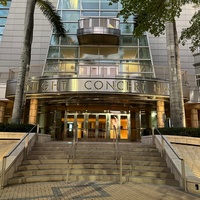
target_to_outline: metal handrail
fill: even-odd
[[[37,129],[36,133],[40,132],[39,131],[39,125],[37,124],[38,125],[34,125],[31,129],[20,141],[12,150],[11,152],[10,150],[10,153],[3,157],[2,167],[1,176],[1,189],[3,188],[4,184],[4,179],[6,167],[6,159],[20,146],[25,139],[26,139],[25,146],[25,150],[28,146],[29,139],[28,137],[32,130],[36,127],[37,127]],[[26,150],[26,154],[28,153]]]
[[[171,146],[170,144],[164,137],[158,129],[154,126],[152,128],[152,134],[154,137],[154,130],[155,128],[161,137],[162,139],[162,155],[163,157],[164,145],[164,140],[166,143],[170,148],[179,160],[181,160],[181,174],[182,172],[181,176],[182,174],[183,186],[184,190],[187,191],[186,188],[186,182],[185,167],[185,162],[183,158],[181,158]]]
[[[116,163],[117,165],[118,157],[118,134],[116,130],[116,127],[114,126],[115,140],[115,157]]]

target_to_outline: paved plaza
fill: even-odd
[[[106,182],[75,182],[67,184],[68,183],[64,182],[48,182],[38,183],[24,184],[5,187],[4,189],[0,191],[0,200],[8,200],[12,199],[17,200],[60,200],[64,199],[71,200],[99,200],[103,199],[112,200],[175,200],[200,200],[200,196],[185,193],[182,189],[168,186],[160,185],[138,184],[130,183],[130,182],[120,185],[118,183]]]

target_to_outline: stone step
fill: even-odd
[[[63,164],[67,164],[67,159],[42,159],[40,160],[26,160],[22,161],[22,165],[26,165],[35,164],[33,165],[40,164],[57,164],[55,163]],[[166,162],[162,161],[146,161],[136,160],[132,161],[128,160],[124,160],[123,165],[125,164],[129,164],[134,163],[134,165],[151,166],[161,166],[165,167],[167,166]],[[69,162],[72,163],[72,161],[70,158]],[[88,164],[84,164],[84,166],[86,165]],[[92,165],[90,164],[89,164],[87,165]]]
[[[123,163],[131,163],[135,161],[153,161],[162,162],[163,160],[163,158],[159,157],[150,157],[144,156],[146,157],[142,156],[143,157],[139,156],[132,156],[134,157],[129,158],[131,157],[122,157]],[[83,158],[78,158],[75,156],[74,164],[75,163],[81,163],[79,162],[88,163],[86,162],[91,163],[96,161],[98,162],[102,162],[102,161],[106,162],[108,159],[106,161],[105,157],[104,159],[100,159],[96,158],[97,159]],[[115,155],[113,158],[113,161],[115,161]],[[118,157],[118,161],[119,163],[119,159]]]
[[[33,176],[19,177],[15,177],[11,179],[8,180],[8,184],[10,185],[19,184],[31,183],[38,182],[59,181],[66,181],[67,179],[67,175],[42,175],[44,176],[40,175],[42,176]],[[69,179],[69,181],[112,181],[119,182],[119,175],[82,175],[71,175]],[[123,178],[124,183],[126,179],[125,177],[124,177]]]
[[[14,173],[15,177],[9,180],[9,184],[29,183],[33,182],[54,181],[66,181],[68,172],[69,172],[69,181],[112,181],[119,182],[119,158],[116,165],[115,154],[115,146],[113,142],[105,143],[91,142],[93,143],[85,142],[79,142],[75,149],[75,158],[73,162],[70,156],[69,160],[70,164],[68,166],[68,158],[72,151],[71,150],[72,145],[68,142],[59,142],[53,141],[51,142],[47,142],[43,144],[38,144],[35,146],[27,157],[18,168],[18,171]],[[157,149],[153,146],[149,146],[138,143],[118,143],[119,148],[118,157],[122,156],[123,168],[123,182],[129,180],[137,183],[168,184],[177,185],[176,180],[174,183],[174,176],[170,171]]]
[[[138,171],[134,170],[136,171],[131,172],[131,176],[135,177],[135,176],[150,177],[154,177],[163,179],[164,178],[170,179],[174,179],[174,174],[167,172],[161,172],[145,171]]]
[[[81,168],[75,169],[73,168],[69,170],[65,168],[63,169],[54,169],[38,170],[20,171],[14,173],[14,177],[18,177],[33,176],[50,175],[67,175],[68,171],[70,174],[71,175],[81,175],[85,174],[90,175],[110,175],[119,174],[119,169],[115,168],[116,169],[99,169],[101,168],[95,169],[89,169]],[[124,170],[123,173],[126,174],[127,172],[127,170]]]
[[[43,151],[41,152],[46,151],[65,151],[63,152],[70,151],[71,150],[71,146],[65,147],[49,147],[51,146],[47,147],[43,146],[44,147],[34,147],[30,150],[33,151]]]
[[[129,179],[129,181],[136,183],[143,183],[152,184],[167,185],[174,186],[178,187],[179,186],[179,182],[174,179],[158,178],[153,177],[137,176],[130,176]]]
[[[75,154],[76,158],[83,157],[81,158],[92,157],[105,157],[106,154],[106,157],[109,157],[109,155],[114,155],[115,157],[115,152],[113,151],[114,152],[107,151],[106,153],[96,152],[88,152],[86,151],[78,152],[76,150]],[[129,158],[136,156],[145,156],[160,157],[160,153],[158,152],[130,152],[132,153],[119,152],[118,155],[122,155],[124,157],[131,157]]]
[[[65,155],[69,153],[70,151],[65,152],[63,151],[32,151],[31,150],[30,155],[56,155],[54,154],[59,155]]]

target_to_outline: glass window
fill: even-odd
[[[0,18],[0,25],[5,25],[6,21],[7,18]]]
[[[105,9],[109,10],[118,9],[118,3],[112,3],[112,5],[109,5],[110,1],[106,0],[101,0],[101,9]]]
[[[66,36],[64,39],[62,36],[61,41],[61,45],[77,45],[78,43],[77,36],[75,35],[66,35]]]
[[[59,37],[56,35],[52,35],[50,43],[50,45],[59,45]]]
[[[2,36],[4,28],[4,27],[0,27],[0,33]]]
[[[138,46],[138,39],[133,37],[134,36],[121,36],[120,41],[120,45],[127,46]]]
[[[3,17],[5,16],[6,18],[8,15],[9,10],[8,9],[4,10],[2,10],[4,9],[0,10],[0,16]]]
[[[120,24],[121,34],[132,34],[133,32],[133,24],[129,24],[127,23],[125,24]]]
[[[7,5],[5,6],[4,7],[1,3],[0,5],[0,8],[9,8],[11,4],[11,1],[7,1]]]
[[[142,46],[148,46],[147,36],[145,35],[144,35],[140,37],[139,40],[139,45]]]
[[[140,48],[139,51],[139,58],[142,59],[150,59],[150,55],[149,48]]]
[[[58,58],[59,52],[59,47],[50,47],[49,50],[48,54],[48,58]]]
[[[103,59],[118,59],[118,48],[116,47],[101,47],[100,50],[100,58]]]
[[[95,16],[99,16],[99,12],[98,11],[94,12],[96,11],[82,11],[81,14],[81,16],[91,16],[89,17]]]
[[[79,9],[80,5],[80,0],[60,0],[58,9]]]
[[[64,23],[64,28],[65,26],[66,33],[72,33],[76,34],[77,32],[78,27],[78,23]]]
[[[122,59],[131,60],[129,59],[134,59],[138,58],[138,48],[121,48],[120,57]]]
[[[82,9],[99,9],[99,0],[82,0]]]
[[[63,11],[62,14],[62,20],[65,21],[78,21],[80,18],[79,12],[77,11]]]
[[[134,17],[132,15],[128,17],[127,22],[133,22],[134,21]],[[120,22],[124,22],[124,19],[122,15],[119,16]]]
[[[98,48],[96,47],[81,47],[80,50],[80,58],[84,59],[88,59],[92,60],[94,59],[98,59],[99,55],[98,57]]]
[[[69,48],[61,47],[60,52],[60,56],[61,58],[65,58],[70,59],[79,57],[78,56],[78,48]]]
[[[102,12],[104,11],[100,12],[100,16],[104,16],[113,17],[117,17],[117,13],[115,12]]]

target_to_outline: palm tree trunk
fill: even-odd
[[[24,24],[24,37],[23,48],[21,58],[21,64],[19,68],[16,89],[14,105],[12,116],[12,123],[20,124],[22,115],[23,109],[22,109],[24,102],[24,88],[26,76],[27,69],[29,68],[31,57],[31,48],[33,36],[34,18],[34,9],[35,11],[36,0],[27,0],[26,10]]]
[[[166,22],[166,29],[167,49],[168,56],[169,74],[170,94],[170,115],[173,128],[174,127],[185,127],[185,114],[183,97],[182,80],[179,50],[178,37],[176,28],[176,24],[175,20],[172,22]]]

